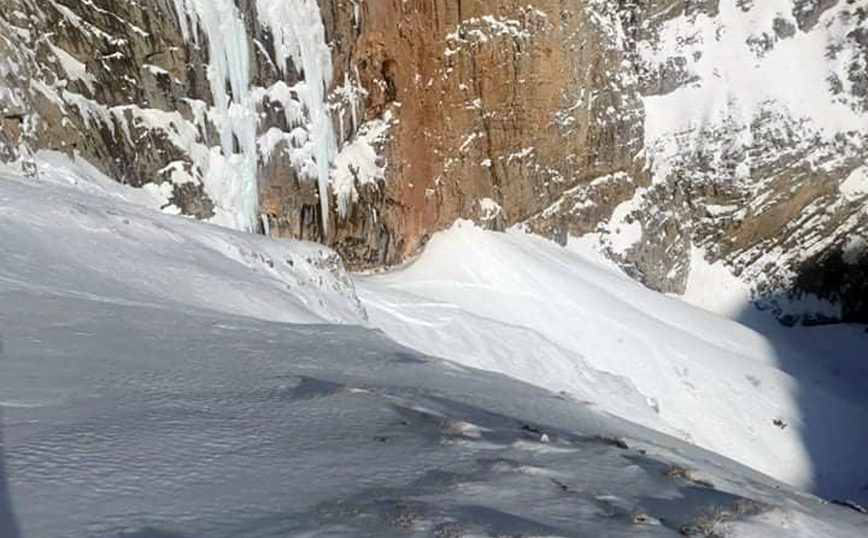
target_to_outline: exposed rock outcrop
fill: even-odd
[[[110,176],[135,187],[154,182],[165,195],[164,209],[237,227],[327,242],[355,267],[398,263],[422,248],[430,235],[461,217],[496,230],[518,224],[563,243],[571,236],[594,234],[603,250],[646,285],[671,293],[685,290],[694,247],[747,280],[788,320],[867,319],[868,210],[868,10],[854,2],[830,0],[722,1],[646,0],[292,0],[279,4],[264,0],[150,0],[135,2],[52,0],[9,0],[0,18],[0,159],[32,168],[36,151],[50,148],[86,159]],[[780,290],[834,301],[838,307],[791,312],[780,300]],[[329,193],[323,192],[323,162],[330,161]]]

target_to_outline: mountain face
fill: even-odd
[[[601,250],[647,286],[667,292],[683,292],[695,256],[720,263],[755,287],[755,299],[789,322],[868,320],[868,8],[855,0],[588,0],[5,0],[0,17],[0,158],[38,177],[41,150],[58,150],[87,161],[119,181],[159,195],[161,209],[236,228],[328,242],[354,267],[397,263],[418,252],[433,233],[464,217],[498,230],[517,225],[558,241],[590,234]]]

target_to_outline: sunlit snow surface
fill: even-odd
[[[630,289],[623,278],[562,250],[562,258],[541,258],[541,268],[558,262],[564,273],[585,274],[585,314],[571,309],[563,279],[548,283],[520,252],[547,253],[548,245],[522,235],[495,235],[462,226],[436,239],[427,255],[404,272],[365,280],[361,298],[372,320],[368,322],[351,280],[331,261],[329,251],[303,242],[273,241],[135,207],[124,200],[140,192],[120,186],[95,186],[61,169],[46,172],[38,181],[0,173],[0,537],[170,537],[286,536],[679,536],[679,530],[717,529],[732,536],[863,536],[868,517],[824,502],[721,457],[602,412],[621,399],[651,425],[657,416],[639,393],[641,377],[603,372],[601,357],[590,353],[577,363],[575,390],[557,379],[558,371],[530,380],[544,388],[431,357],[435,354],[472,365],[483,360],[480,350],[500,338],[514,358],[501,369],[522,379],[521,370],[563,367],[546,364],[549,352],[562,351],[563,358],[577,357],[557,339],[537,327],[515,327],[518,337],[495,318],[491,334],[465,335],[466,355],[444,330],[443,347],[424,354],[398,345],[382,333],[346,323],[379,324],[392,333],[399,326],[388,318],[405,315],[407,324],[420,319],[420,308],[465,309],[466,329],[485,314],[474,306],[485,286],[453,286],[449,306],[442,297],[382,306],[413,290],[435,295],[438,286],[409,282],[414,270],[465,282],[469,266],[502,288],[504,301],[490,306],[508,314],[507,308],[541,311],[534,294],[543,289],[561,290],[549,297],[547,309],[590,318],[595,297],[608,306],[597,317],[624,327],[658,315],[655,304],[676,304],[673,298],[636,294],[629,308],[608,297]],[[506,264],[501,279],[471,258],[438,259],[438,249],[457,240],[493,257],[495,245]],[[738,338],[747,329],[689,310],[710,327],[730,327],[724,336],[704,335],[695,346],[719,346],[721,339],[753,349],[759,337]],[[675,323],[672,313],[653,326],[676,350],[683,338],[664,326]],[[631,360],[638,370],[646,355],[612,352],[613,365]],[[572,332],[599,332],[614,325],[582,329],[576,317]],[[726,385],[705,397],[726,402]],[[662,398],[660,428],[666,426],[668,404]],[[422,331],[412,336],[422,344],[429,338]]]
[[[544,239],[518,232],[499,234],[483,231],[466,222],[459,222],[449,230],[434,237],[419,260],[396,272],[358,280],[360,294],[373,323],[401,344],[477,367],[497,371],[537,385],[568,392],[608,411],[724,455],[799,487],[814,487],[826,493],[856,495],[868,481],[868,463],[859,455],[868,442],[864,375],[859,389],[840,394],[841,369],[830,366],[824,351],[801,345],[788,333],[773,341],[742,325],[649,290],[613,270],[579,244],[564,249]],[[826,425],[824,435],[837,436],[817,470],[816,454],[804,442],[807,427],[818,428],[817,421]],[[701,288],[734,302],[729,280],[716,279],[713,270],[704,270],[689,289]],[[851,370],[868,344],[866,335],[854,329],[855,340],[846,345]],[[829,341],[831,337],[826,329],[808,330],[806,340]],[[811,401],[811,425],[806,422],[804,401]],[[752,316],[753,307],[742,303],[745,316]],[[782,429],[773,425],[777,418],[790,425]]]

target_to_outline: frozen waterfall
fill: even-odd
[[[241,229],[251,230],[257,223],[258,201],[257,172],[257,102],[251,89],[250,42],[245,23],[233,0],[173,0],[184,38],[198,44],[200,28],[207,38],[209,59],[208,76],[215,106],[208,114],[220,133],[222,155],[213,153],[204,179],[206,191],[225,216],[217,215],[218,223]],[[316,0],[256,0],[256,7],[261,25],[270,30],[274,38],[274,52],[279,68],[284,71],[289,60],[306,79],[294,87],[306,110],[307,116],[298,118],[298,123],[305,123],[313,146],[313,157],[319,189],[324,235],[328,235],[329,209],[328,194],[330,167],[336,153],[336,142],[326,98],[332,74],[331,52],[325,40],[325,31]],[[310,169],[309,163],[291,162],[299,171]]]

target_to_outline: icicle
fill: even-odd
[[[345,80],[344,84],[345,88],[351,88],[350,94],[352,117],[351,131],[355,131],[359,128],[358,115],[358,98],[357,93],[350,80],[349,74],[345,72]],[[358,72],[356,69],[356,74],[358,77]]]
[[[317,0],[257,0],[257,8],[261,24],[271,30],[274,40],[274,50],[278,66],[284,70],[289,59],[304,74],[306,91],[300,93],[309,116],[311,137],[314,141],[324,236],[328,237],[329,205],[328,194],[330,165],[336,154],[336,142],[330,114],[326,101],[326,92],[331,82],[332,72],[331,52],[325,41],[325,32]]]
[[[256,103],[250,92],[249,40],[244,22],[233,0],[173,0],[180,21],[183,36],[198,43],[197,29],[200,25],[208,39],[209,55],[208,76],[215,104],[211,118],[220,132],[222,152],[231,168],[238,172],[234,176],[212,157],[213,173],[206,174],[206,192],[210,186],[216,197],[215,204],[235,213],[235,226],[251,229],[256,225],[256,214],[258,209],[256,134]],[[324,235],[328,235],[329,209],[328,195],[330,166],[336,154],[336,141],[326,97],[332,74],[331,52],[327,45],[320,11],[316,0],[256,0],[261,25],[270,29],[274,38],[274,51],[279,69],[284,70],[289,60],[304,74],[305,82],[299,94],[307,111],[319,189]],[[295,167],[305,168],[307,163],[292,162]],[[236,140],[241,154],[235,154]]]
[[[208,40],[209,58],[208,77],[214,102],[213,120],[220,133],[222,153],[234,173],[228,173],[213,157],[207,173],[205,183],[206,192],[217,197],[214,201],[218,208],[229,213],[230,222],[220,222],[238,228],[251,230],[255,227],[258,208],[256,136],[256,104],[251,96],[250,87],[249,45],[246,27],[233,0],[173,0],[180,21],[182,33],[187,40],[191,35],[191,30],[186,27],[188,19],[192,28],[192,38],[198,42],[197,26],[201,26]],[[241,154],[235,154],[236,140]],[[227,81],[231,94],[227,93]]]

